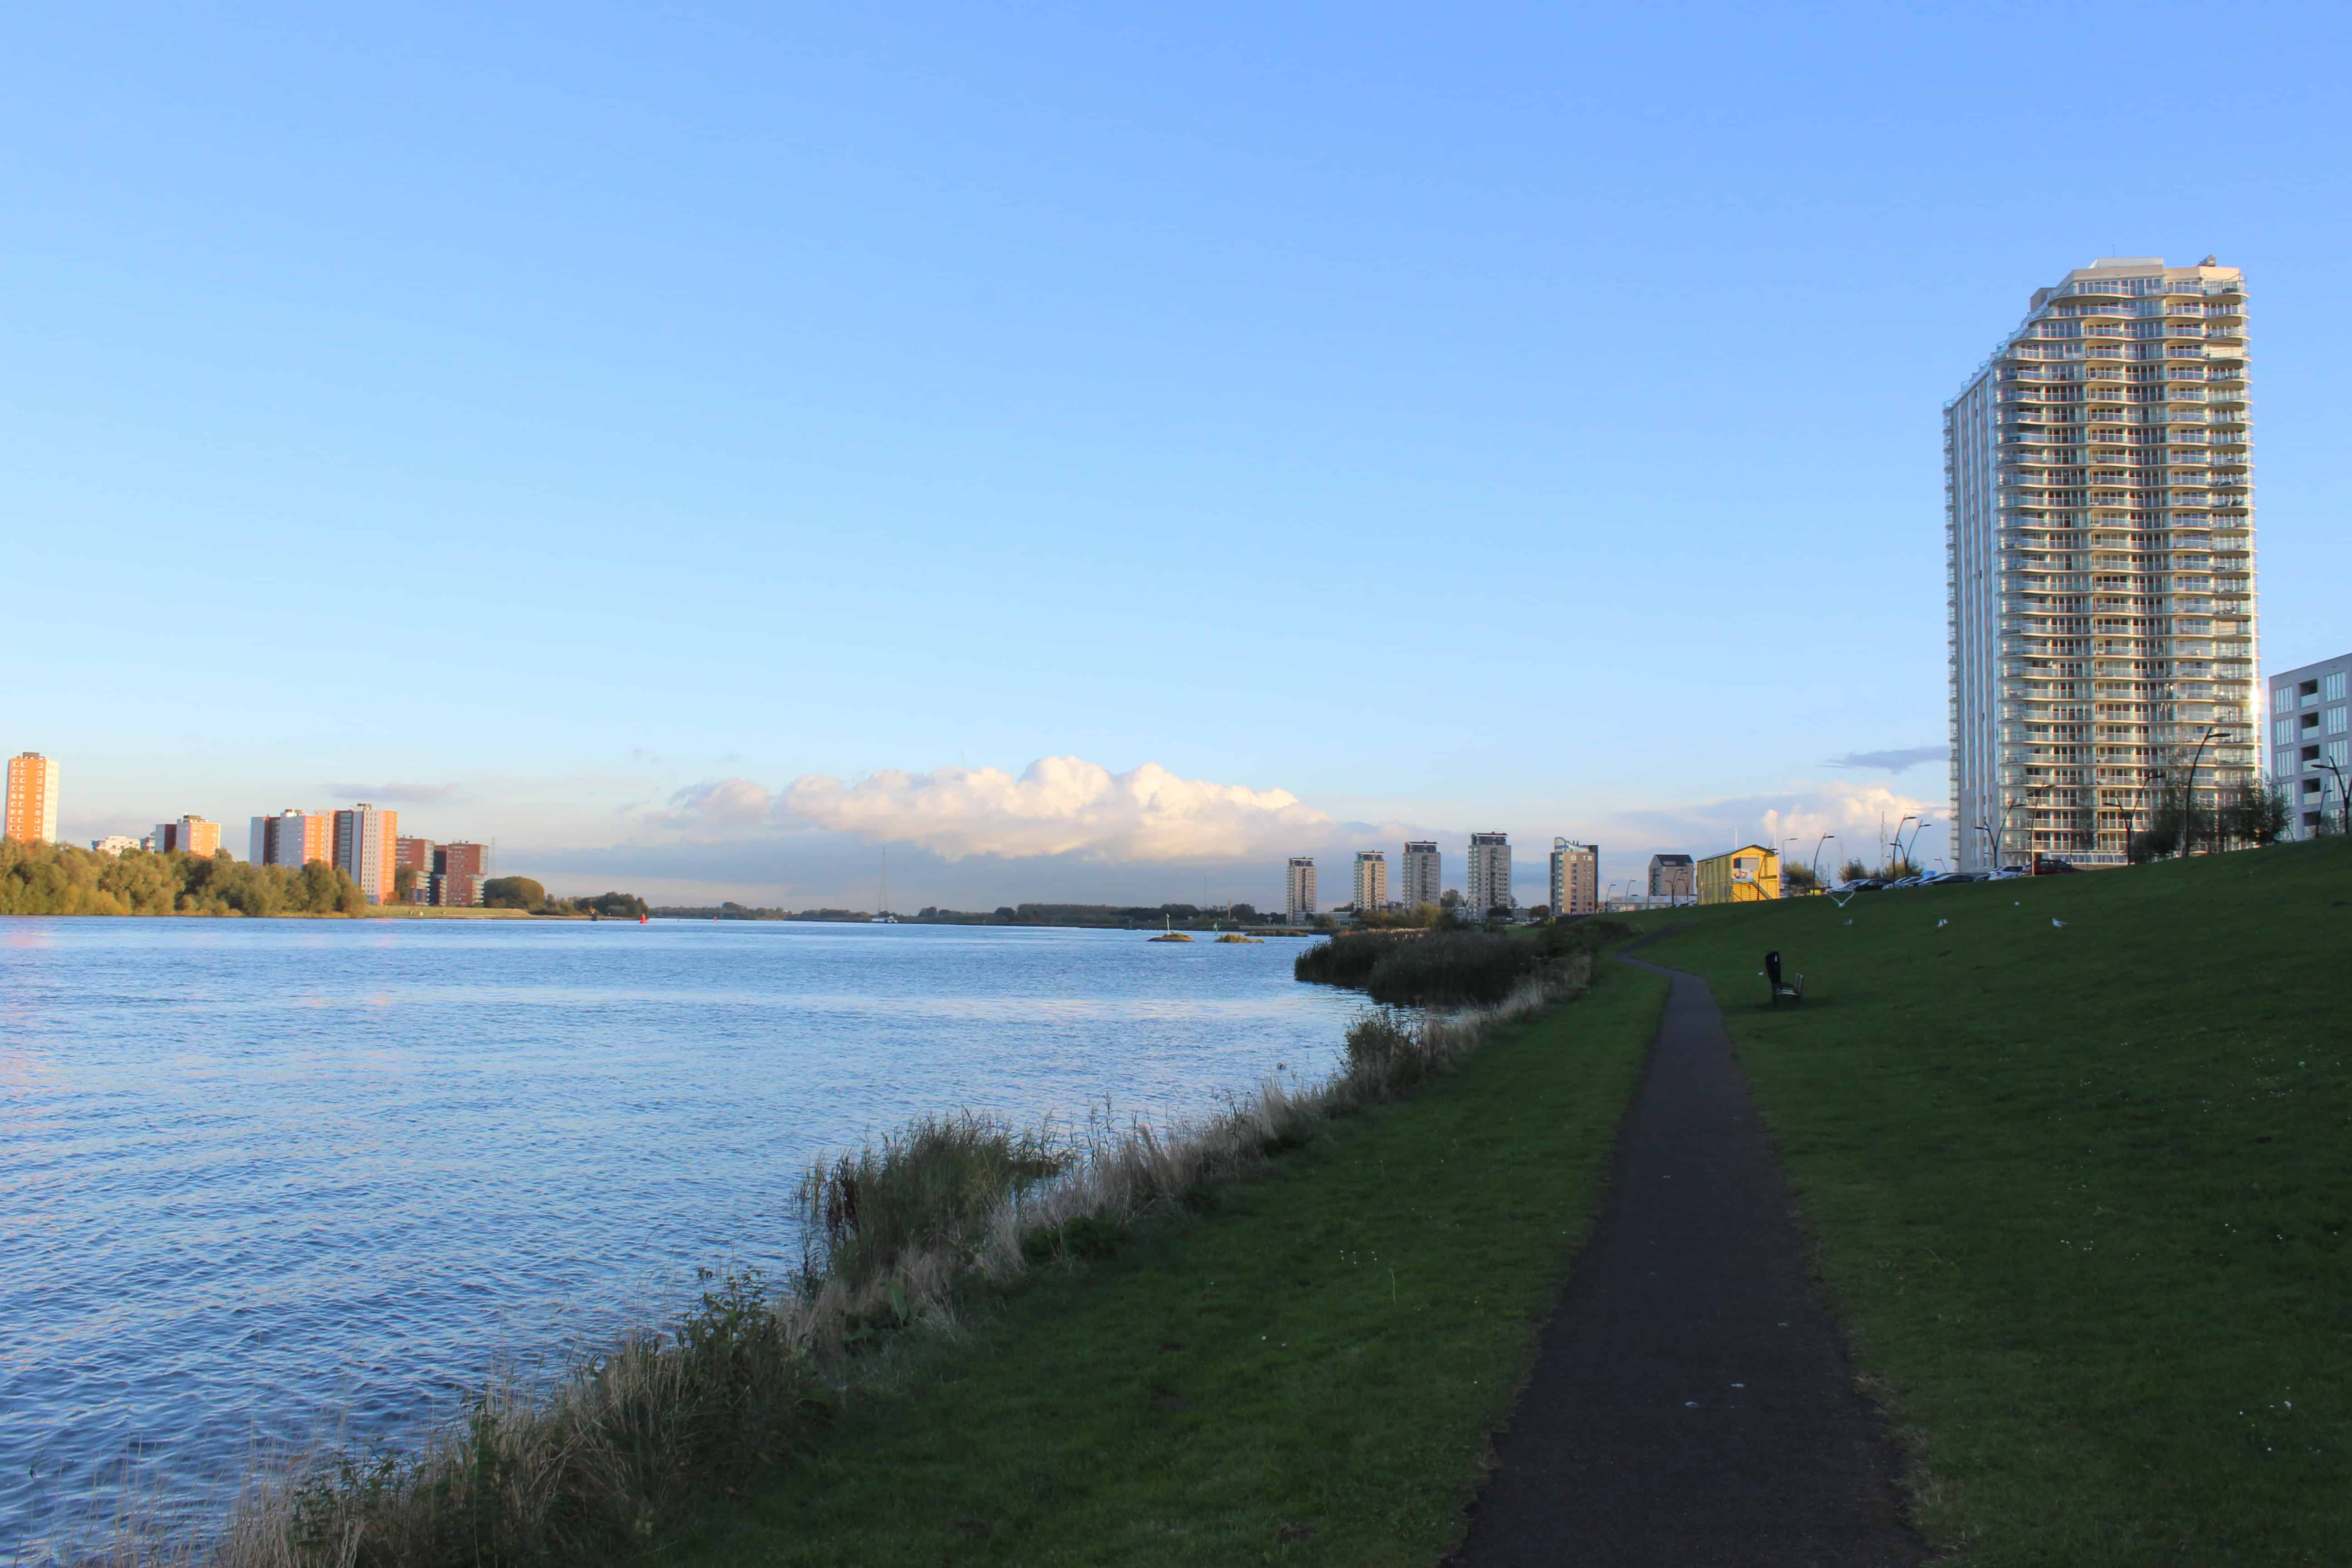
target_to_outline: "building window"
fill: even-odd
[[[2329,674],[2324,678],[2322,692],[2324,700],[2332,701],[2343,700],[2346,695],[2347,679],[2345,671],[2337,671]]]

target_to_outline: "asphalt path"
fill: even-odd
[[[1925,1559],[1898,1501],[1899,1459],[1876,1411],[1859,1393],[1843,1338],[1815,1291],[1786,1189],[1708,989],[1699,979],[1628,958],[1620,961],[1673,977],[1673,988],[1642,1085],[1620,1138],[1611,1197],[1545,1331],[1535,1372],[1496,1448],[1497,1466],[1474,1511],[1465,1546],[1449,1562],[1468,1568],[1575,1564],[1581,1568],[1892,1568]]]

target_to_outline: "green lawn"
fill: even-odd
[[[1700,916],[1649,954],[1712,982],[1818,1244],[1828,1290],[1916,1450],[1923,1523],[1933,1540],[1969,1564],[2352,1563],[2352,1077],[2346,1071],[2352,971],[2352,841],[2321,841],[2126,871],[1863,895],[1842,910],[1822,898]],[[1809,982],[1801,1011],[1765,1009],[1761,954],[1775,946]]]
[[[1506,1414],[1573,1252],[1595,1213],[1609,1146],[1654,1031],[1664,983],[1617,968],[1583,999],[1493,1037],[1464,1069],[1408,1100],[1346,1119],[1313,1145],[1281,1155],[1265,1178],[1227,1191],[1208,1215],[1154,1226],[1112,1261],[1043,1272],[994,1309],[902,1394],[860,1398],[772,1488],[661,1557],[699,1563],[1228,1563],[1431,1564],[1453,1545],[1478,1482],[1488,1434]]]

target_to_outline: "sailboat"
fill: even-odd
[[[879,911],[870,919],[869,923],[890,924],[901,923],[888,910],[887,867],[887,845],[881,848],[881,868],[877,908]]]

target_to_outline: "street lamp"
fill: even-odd
[[[2021,801],[2016,797],[2011,797],[2002,814],[2000,833],[1996,842],[1995,868],[2000,869],[2000,856],[2004,853],[2010,816]],[[2025,803],[2030,804],[2033,795],[2053,787],[2055,780],[2027,787],[2025,794]],[[2029,870],[2032,864],[2029,845]]]
[[[2336,788],[2343,833],[2352,837],[2352,795],[2347,795],[2344,769],[2331,758],[2324,757],[2319,763],[2333,773]]]
[[[2183,800],[2182,814],[2182,855],[2184,858],[2191,852],[2190,827],[2193,817],[2195,776],[2205,745],[2218,736],[2226,742],[2230,737],[2222,726],[2208,726],[2192,757]]]
[[[1819,859],[1821,851],[1827,842],[1839,837],[1832,833],[1824,833],[1818,841],[1811,864],[1814,883],[1818,888],[1821,884],[1819,874]]]

